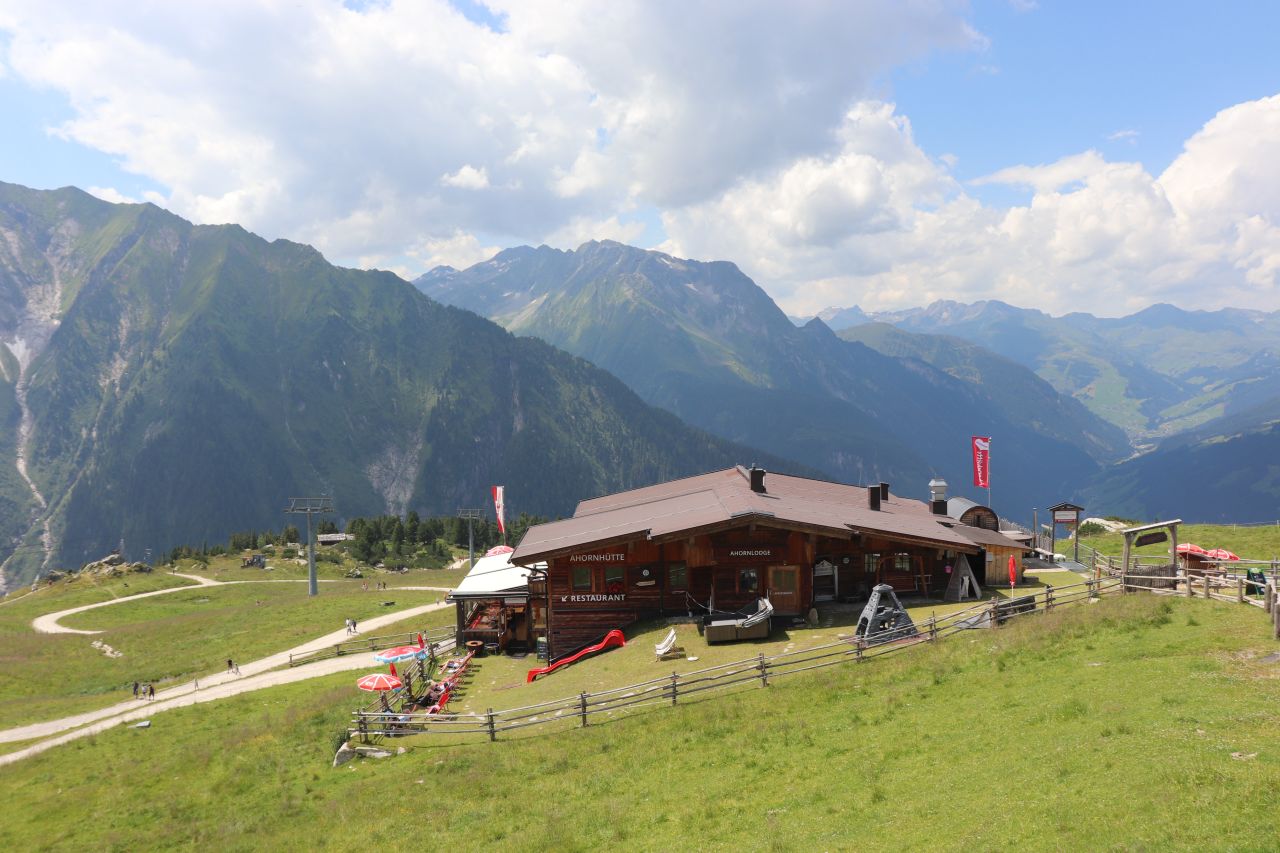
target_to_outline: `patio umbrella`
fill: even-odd
[[[1206,552],[1206,556],[1210,559],[1224,561],[1236,561],[1240,560],[1239,556],[1228,550],[1219,548],[1210,550]]]
[[[513,553],[515,549],[506,545],[498,545],[485,552],[484,556],[487,557],[497,556],[505,554]]]
[[[363,691],[372,692],[383,692],[398,689],[403,686],[402,681],[394,675],[383,673],[373,673],[361,677],[357,682],[357,687]]]
[[[425,650],[419,646],[401,646],[376,653],[374,657],[376,661],[387,663],[393,663],[417,658],[420,659],[425,657]]]
[[[1015,557],[1011,554],[1008,561],[1008,573],[1011,589],[1013,589],[1016,583],[1017,571],[1017,566]]]

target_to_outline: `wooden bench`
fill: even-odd
[[[677,634],[676,630],[673,626],[663,640],[655,645],[655,654],[658,661],[685,655],[684,649],[676,644],[677,638]]]

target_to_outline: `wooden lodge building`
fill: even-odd
[[[963,553],[980,578],[988,549],[1018,549],[1022,547],[993,530],[967,526],[949,515],[946,499],[922,502],[893,494],[886,482],[866,488],[737,467],[583,501],[571,518],[529,528],[510,560],[521,567],[545,561],[546,569],[529,575],[535,632],[547,636],[549,656],[554,660],[600,639],[609,630],[651,617],[735,611],[767,596],[779,617],[802,616],[819,601],[865,599],[874,585],[886,582],[901,594],[940,595],[948,582],[947,565]]]

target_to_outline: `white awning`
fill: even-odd
[[[529,569],[511,564],[509,553],[479,558],[469,573],[449,595],[450,599],[465,598],[498,597],[509,594],[527,593]],[[546,563],[538,563],[534,566],[545,570]]]

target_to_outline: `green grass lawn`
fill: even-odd
[[[403,590],[361,591],[358,580],[324,585],[316,599],[307,598],[305,584],[273,583],[190,588],[167,595],[127,602],[66,617],[61,623],[68,627],[104,631],[97,635],[41,635],[31,630],[29,622],[34,616],[100,600],[188,581],[155,573],[80,588],[81,581],[56,586],[0,609],[0,728],[59,717],[107,705],[129,698],[132,680],[155,683],[159,687],[224,670],[227,657],[244,662],[280,651],[342,627],[346,617],[362,620],[389,612],[380,602],[395,600],[395,610],[435,602],[442,593]],[[451,610],[422,619],[421,626],[447,624],[454,618]],[[111,659],[89,644],[97,638],[124,654]]]
[[[1179,526],[1178,538],[1180,543],[1192,542],[1206,549],[1224,548],[1235,553],[1245,560],[1270,560],[1280,555],[1280,526],[1272,525],[1251,526],[1188,524]],[[1081,542],[1106,555],[1122,556],[1124,537],[1118,533],[1082,537]],[[1168,542],[1136,548],[1133,553],[1152,556],[1168,555]],[[1054,547],[1057,552],[1072,556],[1073,540],[1057,540]]]
[[[156,715],[151,730],[114,729],[0,770],[1,841],[12,849],[124,850],[139,847],[239,850],[322,850],[431,848],[524,850],[809,849],[1114,849],[1141,850],[1274,849],[1274,806],[1280,785],[1280,668],[1260,658],[1276,650],[1261,611],[1223,603],[1134,595],[1073,608],[860,665],[851,664],[777,680],[773,685],[538,736],[458,746],[411,745],[406,755],[330,768],[334,734],[358,699],[344,675]]]
[[[304,558],[283,559],[274,557],[267,560],[269,571],[261,568],[242,566],[240,555],[211,557],[204,561],[181,559],[173,568],[179,572],[198,575],[219,581],[262,580],[280,580],[303,581],[308,580],[308,568]],[[371,587],[378,581],[386,581],[391,587],[408,586],[438,586],[452,588],[466,575],[468,569],[414,569],[401,573],[375,569],[358,563],[350,557],[344,557],[342,563],[335,563],[324,560],[317,560],[317,578],[323,580],[344,580],[346,571],[358,567]],[[169,571],[166,567],[157,571]]]

